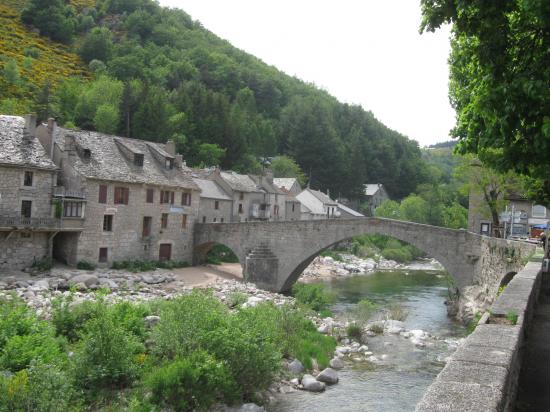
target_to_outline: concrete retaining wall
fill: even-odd
[[[539,294],[542,276],[540,263],[534,257],[510,282],[492,306],[490,312],[484,316],[474,331],[456,352],[425,393],[423,398],[416,407],[416,412],[453,411],[461,412],[472,411],[512,411],[515,401],[522,358],[522,349],[526,333],[534,312],[534,308]],[[507,318],[512,314],[518,314],[517,323],[512,325]]]

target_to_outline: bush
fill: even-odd
[[[328,308],[329,305],[334,302],[335,296],[326,290],[326,285],[319,283],[311,284],[299,283],[295,283],[292,289],[292,294],[296,299],[300,303],[307,306],[316,311],[320,311]]]
[[[355,339],[359,341],[361,338],[362,334],[362,330],[360,326],[356,324],[350,324],[347,328],[347,337]]]
[[[412,261],[412,255],[407,248],[399,248],[387,249],[389,248],[382,250],[382,254],[386,259],[393,260],[400,263],[406,263]]]
[[[363,299],[356,304],[351,311],[353,317],[359,325],[363,325],[367,323],[372,316],[378,309],[378,305],[371,301],[367,299]]]
[[[120,386],[128,385],[137,377],[139,365],[136,355],[143,352],[143,347],[134,336],[119,325],[110,313],[102,313],[91,319],[85,324],[81,339],[72,359],[72,369],[75,379],[83,388],[95,390],[101,388],[107,388],[115,385]]]
[[[71,342],[77,341],[80,333],[83,329],[87,321],[97,316],[106,309],[104,306],[96,302],[86,301],[76,305],[72,305],[73,299],[73,294],[66,297],[59,297],[52,300],[52,322],[57,335],[66,337]]]
[[[223,361],[218,360],[204,351],[198,351],[185,358],[177,358],[172,362],[153,371],[145,380],[145,386],[151,393],[151,402],[161,408],[179,411],[192,411],[198,409],[206,409],[219,399],[226,402],[234,400],[234,395],[237,391],[236,384]]]
[[[228,295],[227,303],[228,307],[232,308],[243,304],[248,301],[248,297],[249,296],[244,293],[240,292],[234,292]]]
[[[116,269],[118,270],[125,269],[129,271],[134,273],[139,272],[152,271],[158,268],[170,269],[177,268],[181,268],[188,267],[189,263],[185,261],[143,261],[137,260],[135,261],[123,261],[113,262],[112,269]]]
[[[83,260],[77,262],[77,269],[84,270],[93,270],[95,269],[95,265],[87,261]]]
[[[408,313],[404,307],[402,305],[398,304],[392,304],[387,308],[385,316],[387,320],[392,320],[405,321],[408,315]]]
[[[39,260],[35,260],[32,265],[31,267],[37,271],[41,272],[48,271],[53,267],[53,263],[52,259],[46,257]]]

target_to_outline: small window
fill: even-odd
[[[217,210],[219,210],[219,201],[215,201],[214,205],[214,209]]]
[[[239,200],[243,200],[244,198],[244,194],[245,193],[241,192],[239,194]]]
[[[533,217],[542,218],[546,217],[546,209],[544,206],[540,205],[533,205],[532,210],[532,215]]]
[[[295,203],[292,203],[292,212],[296,211],[295,210]]]
[[[481,223],[481,228],[480,233],[483,235],[489,235],[490,229],[490,225],[487,223]]]
[[[32,186],[33,184],[33,172],[29,171],[25,171],[24,174],[24,186]]]
[[[129,189],[125,187],[115,187],[114,203],[117,204],[121,204],[128,205],[129,199]]]
[[[188,215],[184,214],[182,216],[182,228],[186,228],[187,226],[187,216]]]
[[[217,222],[217,218],[215,216],[213,219],[214,224],[215,223]]]
[[[169,158],[166,158],[165,164],[165,168],[169,170],[173,169],[174,162],[173,159]]]
[[[161,229],[166,229],[168,225],[168,215],[167,213],[163,213],[161,217]]]
[[[103,231],[111,232],[113,227],[113,215],[104,215],[103,226]]]
[[[172,191],[161,191],[160,198],[160,203],[163,204],[174,204],[174,192]]]
[[[99,249],[99,262],[107,262],[108,260],[108,248],[104,247],[100,248]]]
[[[100,185],[99,188],[99,196],[98,203],[105,204],[107,203],[107,186],[105,185]]]
[[[32,212],[32,201],[28,200],[22,200],[21,207],[21,216],[24,218],[31,218]]]
[[[150,236],[151,233],[152,217],[148,216],[144,216],[143,218],[143,222],[142,237],[146,237]]]
[[[154,189],[150,188],[146,190],[146,203],[154,203]]]
[[[135,153],[134,156],[134,165],[139,166],[143,166],[144,160],[144,155],[142,154]]]
[[[206,216],[203,216],[202,221],[202,223],[206,223]]]
[[[243,205],[241,204],[239,204],[238,209],[238,213],[241,214],[243,213]]]
[[[220,219],[221,223],[225,222],[224,221],[224,218],[223,217]]]
[[[82,215],[82,202],[65,202],[63,206],[64,206],[64,214],[63,212],[64,217],[81,217]]]
[[[181,201],[181,205],[188,206],[192,205],[191,204],[191,193],[187,192],[183,192],[182,194]]]
[[[278,205],[274,205],[274,215],[277,216],[279,215],[279,207]]]

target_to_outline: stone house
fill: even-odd
[[[340,216],[338,209],[338,203],[330,198],[330,196],[320,191],[314,190],[308,187],[298,194],[296,198],[301,204],[301,220],[315,220],[320,219],[335,218]]]
[[[390,199],[388,194],[383,185],[379,183],[377,184],[364,184],[364,192],[365,202],[368,206],[367,209],[371,216],[374,216],[375,209],[379,206],[385,201]]]
[[[199,217],[198,221],[202,223],[226,223],[231,221],[233,206],[233,201],[229,194],[224,191],[222,187],[213,180],[194,177],[193,181],[200,189]]]
[[[56,185],[58,168],[50,159],[35,136],[36,120],[34,116],[21,117],[13,116],[0,116],[0,270],[22,269],[29,266],[34,262],[50,256],[52,238],[58,233],[66,231],[79,230],[78,225],[73,229],[66,227],[61,215],[56,216],[53,204],[53,197]]]
[[[162,144],[113,136],[95,132],[70,130],[57,127],[53,122],[39,126],[37,134],[46,149],[51,150],[54,162],[62,169],[58,181],[60,193],[82,193],[86,211],[81,234],[67,233],[57,234],[53,240],[53,256],[72,265],[82,260],[105,266],[121,260],[179,260],[192,261],[193,247],[193,227],[198,215],[200,188],[192,181],[191,172],[183,163],[182,156],[175,153],[175,145],[172,141]],[[67,210],[69,203],[64,197],[62,209]]]

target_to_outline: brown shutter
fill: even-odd
[[[99,188],[99,198],[98,202],[103,204],[107,203],[107,186],[105,185],[100,185]]]

